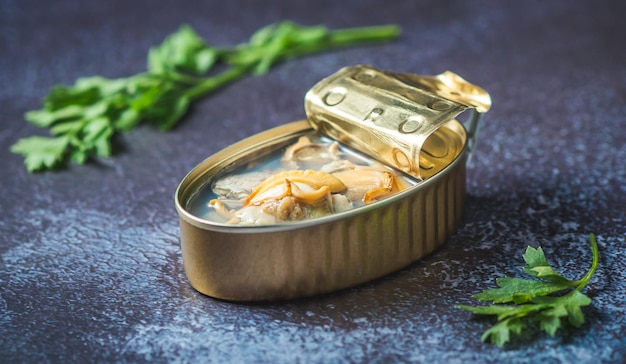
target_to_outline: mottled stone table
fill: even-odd
[[[613,363],[626,361],[626,222],[626,53],[625,3],[616,1],[317,1],[313,2],[177,1],[68,1],[0,0],[0,186],[0,361],[5,362],[430,362],[476,362]],[[173,194],[181,178],[201,159],[246,136],[303,117],[303,95],[315,82],[344,66],[361,63],[396,71],[433,75],[449,68],[488,90],[494,98],[468,173],[467,213],[461,227],[442,249],[407,268],[376,281],[333,294],[296,301],[256,305],[226,303],[201,295],[189,286],[183,271]],[[47,132],[23,121],[23,112],[38,108],[49,87],[85,76],[124,77],[144,70],[147,50],[186,22],[214,45],[242,43],[258,27],[285,18],[306,24],[324,23],[335,28],[391,23],[402,25],[403,35],[393,43],[339,50],[283,63],[265,76],[246,78],[197,103],[185,121],[168,134],[144,126],[119,137],[115,157],[53,173],[27,174],[19,157],[8,150],[18,138]],[[587,321],[578,331],[561,331],[553,338],[534,330],[504,348],[481,343],[479,334],[491,324],[453,306],[458,303],[475,303],[470,294],[494,285],[495,276],[523,276],[521,254],[528,245],[544,247],[550,261],[574,279],[592,262],[587,234],[596,233],[600,248],[600,268],[586,290],[594,303],[584,310]]]

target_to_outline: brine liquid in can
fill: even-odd
[[[349,148],[326,136],[313,132],[289,140],[284,146],[246,160],[213,176],[189,201],[188,210],[196,216],[215,223],[234,225],[265,225],[290,223],[339,213],[371,204],[402,191],[419,183],[417,179],[383,164]]]

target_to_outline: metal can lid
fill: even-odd
[[[357,65],[343,68],[334,74],[320,81],[308,91],[305,97],[305,110],[309,121],[313,128],[371,157],[405,172],[420,179],[420,154],[427,139],[433,132],[465,111],[469,111],[469,147],[473,148],[477,127],[482,115],[490,109],[492,99],[485,90],[466,81],[455,73],[448,71],[435,76],[424,76],[412,74],[386,72],[367,65]]]

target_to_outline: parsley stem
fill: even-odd
[[[162,78],[162,79],[167,80],[175,81],[185,85],[194,85],[198,84],[199,80],[199,78],[198,77],[190,76],[183,74],[179,72],[169,72],[165,75],[155,74],[155,76]]]
[[[400,33],[400,27],[396,25],[381,25],[379,26],[375,26],[352,28],[331,30],[330,33],[331,43],[338,45],[352,44],[359,41],[365,41],[369,42],[374,41],[385,41],[397,37]]]
[[[221,87],[246,75],[248,72],[249,67],[233,67],[214,76],[209,77],[200,82],[199,84],[185,91],[185,95],[192,101],[196,100]]]
[[[344,47],[350,45],[357,45],[358,43],[367,42],[386,41],[397,37],[400,33],[400,28],[395,25],[384,25],[378,26],[331,30],[325,40],[319,42],[308,44],[304,44],[284,51],[281,58],[286,59],[297,57],[308,54],[339,47]]]
[[[597,269],[599,261],[599,256],[598,247],[595,236],[592,232],[589,236],[589,238],[592,248],[593,259],[592,260],[592,264],[589,270],[584,277],[574,283],[577,285],[575,290],[581,291],[586,286]]]

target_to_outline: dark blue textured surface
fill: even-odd
[[[105,1],[99,2],[0,0],[0,185],[0,361],[5,362],[475,362],[613,363],[626,361],[626,162],[626,27],[623,22],[626,3],[603,1],[500,2],[494,1],[317,1],[313,2],[177,1]],[[303,94],[318,80],[346,65],[364,63],[395,71],[431,74],[450,69],[490,91],[495,105],[488,115],[468,175],[467,215],[464,224],[441,250],[404,270],[361,287],[307,300],[261,305],[241,305],[217,301],[197,293],[189,286],[182,269],[173,194],[180,179],[200,160],[247,135],[303,117]],[[335,28],[390,23],[401,24],[404,35],[395,43],[334,51],[282,64],[265,77],[247,78],[198,103],[185,121],[170,134],[143,127],[121,137],[117,157],[62,172],[30,175],[23,169],[21,158],[7,150],[18,138],[46,132],[24,122],[21,114],[38,106],[51,86],[95,74],[121,78],[144,70],[146,51],[184,23],[192,24],[212,45],[232,45],[243,41],[257,28],[284,18],[307,24],[324,23]],[[553,338],[535,331],[503,349],[479,342],[480,333],[491,324],[453,307],[457,303],[474,303],[470,294],[494,285],[494,276],[521,275],[521,255],[527,245],[541,245],[552,262],[573,279],[588,268],[591,258],[587,233],[596,232],[601,252],[600,268],[586,291],[594,300],[585,310],[587,321],[579,331],[561,331]]]

